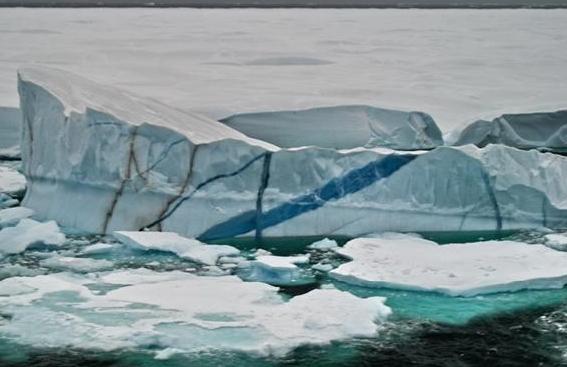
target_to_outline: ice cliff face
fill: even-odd
[[[384,109],[367,106],[338,106],[334,107],[313,108],[308,110],[255,113],[234,115],[221,121],[227,125],[252,137],[266,141],[282,147],[316,146],[337,149],[346,149],[360,147],[384,147],[393,149],[406,150],[432,149],[443,144],[442,134],[432,117],[422,112],[408,112]]]
[[[528,113],[529,114],[505,114],[491,121],[481,120],[475,122],[466,127],[460,134],[455,144],[456,146],[471,144],[483,147],[489,144],[502,144],[519,148],[520,149],[537,149],[565,153],[567,152],[567,111],[558,111],[556,112]]]
[[[24,205],[34,210],[39,218],[54,219],[62,225],[99,233],[146,228],[175,232],[205,241],[236,236],[260,237],[326,235],[356,236],[379,231],[425,231],[492,230],[565,226],[567,222],[567,188],[564,184],[567,171],[567,157],[494,145],[481,149],[473,147],[441,147],[428,152],[399,152],[383,149],[360,148],[339,150],[311,147],[283,149],[269,143],[251,138],[219,122],[173,109],[156,102],[111,89],[57,70],[33,69],[19,72],[19,88],[23,118],[22,154],[28,185]]]

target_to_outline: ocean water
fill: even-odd
[[[174,355],[164,361],[155,359],[155,351],[150,345],[144,348],[109,352],[72,348],[41,348],[20,344],[17,339],[0,334],[0,367],[110,366],[123,367],[168,366],[404,366],[553,366],[567,364],[567,288],[556,290],[536,290],[468,297],[450,297],[434,293],[362,288],[341,283],[319,274],[316,283],[307,286],[281,288],[280,293],[291,298],[316,288],[330,285],[362,297],[380,296],[388,298],[386,304],[395,311],[385,324],[381,325],[375,337],[338,341],[322,346],[301,346],[282,356],[263,356],[251,353],[213,351]],[[116,268],[133,268],[146,267],[158,271],[169,271],[187,268],[190,263],[171,254],[156,252],[143,252],[119,247],[110,253],[90,256],[114,260]],[[231,243],[240,247],[245,253],[253,251],[258,245],[271,249],[287,248],[279,254],[305,252],[305,244],[312,242],[312,238],[299,239],[286,239],[255,245],[252,240]],[[41,256],[39,251],[10,257],[9,264],[18,264],[34,269]],[[95,242],[101,239],[97,237],[69,236],[73,239],[57,251],[69,254],[85,245],[86,241]],[[542,234],[534,231],[510,234],[506,238],[537,242]],[[472,238],[492,239],[495,235],[472,233],[446,237],[454,242],[460,239],[464,242]],[[332,262],[341,263],[343,259],[312,251],[313,263],[323,257]],[[0,322],[10,322],[10,314],[1,314]],[[118,317],[117,322],[128,323],[127,319]]]

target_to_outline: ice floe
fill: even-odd
[[[0,231],[0,253],[5,254],[12,254],[21,253],[31,246],[36,245],[61,246],[64,242],[66,237],[60,230],[56,222],[52,221],[41,223],[31,219],[22,219],[16,226],[5,228]]]
[[[473,296],[479,294],[514,291],[529,289],[562,288],[567,282],[567,253],[557,251],[542,245],[535,245],[509,241],[490,241],[460,244],[439,245],[434,242],[408,235],[389,233],[376,238],[358,238],[347,243],[343,248],[337,249],[337,253],[352,260],[331,271],[330,275],[336,279],[357,285],[372,287],[379,287],[438,292],[454,296]]]
[[[7,194],[13,196],[18,196],[22,195],[26,188],[26,180],[24,176],[16,170],[10,167],[4,166],[0,166],[0,193]]]
[[[330,250],[335,248],[339,246],[338,245],[336,241],[328,238],[323,239],[315,242],[309,245],[308,246],[309,249],[320,250]]]
[[[151,232],[149,231],[139,232],[117,231],[113,234],[118,240],[127,245],[146,250],[152,250],[165,251],[174,253],[180,257],[205,265],[215,265],[220,257],[227,256],[236,256],[241,252],[232,246],[224,245],[208,245],[194,239],[186,238],[172,232]]]
[[[213,277],[197,276],[180,272],[163,273],[133,270],[112,272],[95,277],[60,273],[31,277],[6,279],[0,282],[0,307],[11,314],[10,319],[0,324],[0,334],[8,336],[21,343],[39,347],[70,347],[109,350],[135,347],[144,348],[150,346],[154,350],[175,349],[186,352],[205,350],[225,350],[248,351],[274,355],[280,355],[302,344],[324,344],[334,340],[375,335],[379,325],[391,312],[381,297],[359,298],[348,293],[333,289],[315,290],[286,302],[278,293],[279,289],[262,283],[244,282],[233,276]],[[115,283],[122,286],[102,293],[92,290],[102,285]]]
[[[20,220],[31,217],[33,215],[34,211],[28,208],[22,207],[15,207],[13,208],[9,208],[0,210],[0,229],[6,227],[13,226],[18,224]]]
[[[285,256],[263,255],[252,261],[240,263],[238,275],[242,278],[249,281],[257,281],[280,286],[287,286],[300,285],[313,282],[313,277],[304,269],[297,266],[299,264],[305,264],[309,262],[309,255]]]
[[[551,233],[553,234],[548,234],[544,236],[544,240],[545,240],[544,244],[552,248],[563,251],[567,251],[567,233]]]
[[[64,271],[69,271],[87,273],[113,269],[114,263],[110,261],[102,259],[96,259],[75,257],[53,256],[38,262],[42,266],[53,270]]]

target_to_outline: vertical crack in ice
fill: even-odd
[[[144,177],[143,175],[151,171],[159,164],[166,159],[172,149],[178,144],[185,142],[187,142],[187,139],[183,138],[184,139],[179,139],[173,142],[165,149],[162,152],[157,160],[144,170],[140,172],[137,171],[138,176],[142,176],[143,179]],[[137,164],[137,162],[134,163]],[[144,179],[147,180],[147,178]]]
[[[191,180],[192,176],[195,159],[199,146],[200,145],[190,145],[191,152],[190,153],[190,159],[187,173],[184,181],[183,182],[177,195],[168,200],[166,204],[163,209],[158,216],[158,220],[164,216],[168,211],[173,203],[181,198],[187,189]],[[158,221],[157,226],[159,231],[162,231],[162,221]],[[172,148],[173,144],[169,147]]]
[[[495,213],[496,229],[499,232],[502,228],[502,218],[500,209],[494,190],[490,181],[489,175],[482,169],[481,175],[487,191],[488,197],[493,207]]]
[[[542,226],[545,228],[547,228],[548,223],[547,222],[547,210],[546,212],[547,204],[546,197],[543,193],[542,195],[542,209],[541,207],[542,215]]]
[[[271,152],[267,152],[264,157],[260,183],[257,196],[256,207],[256,240],[261,240],[262,234],[262,216],[263,194],[269,183],[270,171],[270,166],[271,162],[272,154]]]
[[[208,185],[220,179],[232,177],[237,175],[241,173],[251,166],[254,163],[265,156],[268,153],[264,152],[256,156],[239,168],[234,171],[227,173],[217,175],[212,177],[208,179],[196,186],[194,190],[189,193],[185,196],[182,196],[176,199],[178,201],[161,216],[153,222],[141,228],[141,229],[154,227],[168,218],[186,201],[190,199],[197,192]]]
[[[125,176],[120,183],[120,185],[114,196],[110,206],[106,214],[105,219],[103,224],[102,233],[106,233],[110,222],[119,199],[124,191],[126,184],[130,179],[131,175],[131,167],[133,160],[135,140],[136,138],[138,126],[134,126],[131,130],[129,137],[129,149],[125,172]]]

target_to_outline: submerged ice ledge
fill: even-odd
[[[282,149],[272,144],[251,138],[219,122],[170,108],[159,103],[99,85],[74,75],[51,69],[25,69],[19,73],[19,88],[23,118],[22,159],[28,186],[24,202],[41,219],[54,219],[61,225],[97,233],[108,233],[118,230],[136,231],[143,228],[174,232],[204,241],[233,237],[340,236],[354,237],[381,231],[453,231],[498,230],[543,227],[567,226],[567,157],[494,145],[481,149],[473,147],[439,147],[428,152],[402,152],[379,148],[339,150],[311,147]]]

